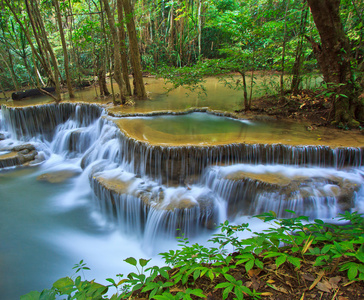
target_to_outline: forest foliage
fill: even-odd
[[[346,212],[338,216],[343,224],[330,224],[318,219],[311,221],[306,216],[295,216],[285,219],[277,219],[274,212],[266,213],[257,217],[269,223],[270,227],[262,232],[253,232],[248,223],[232,224],[226,221],[219,226],[220,231],[214,234],[210,240],[210,247],[198,243],[192,244],[185,236],[179,239],[179,249],[168,251],[160,254],[166,262],[164,266],[148,266],[150,259],[138,259],[130,257],[123,260],[136,268],[126,276],[119,274],[117,280],[108,277],[106,285],[83,279],[86,271],[90,269],[82,259],[74,268],[75,274],[70,277],[63,277],[56,281],[50,289],[45,289],[41,292],[33,291],[21,297],[21,300],[58,299],[159,299],[163,300],[192,299],[343,299],[362,299],[364,272],[364,238],[363,233],[364,217],[356,212],[352,213]],[[240,234],[249,231],[251,238],[242,239]]]
[[[253,71],[267,71],[281,74],[279,93],[283,96],[287,90],[295,93],[302,88],[302,74],[322,69],[316,49],[332,48],[331,45],[320,45],[325,33],[319,31],[311,12],[315,1],[297,0],[276,1],[272,0],[132,0],[52,0],[20,1],[0,0],[0,90],[19,90],[29,87],[57,86],[67,88],[72,98],[72,87],[82,87],[99,79],[101,87],[106,74],[115,74],[109,78],[118,82],[120,100],[113,99],[115,104],[133,94],[140,99],[146,99],[146,93],[141,76],[142,71],[161,75],[171,81],[175,86],[201,83],[203,76],[234,72],[242,75],[240,87],[243,91],[245,109],[249,110],[251,102],[248,95],[254,84]],[[363,30],[364,3],[357,0],[335,0],[332,18],[343,31],[343,35],[338,37],[338,44],[347,39],[347,46],[340,48],[337,57],[339,68],[345,61],[350,67],[350,74],[338,74],[340,82],[327,82],[338,99],[358,97],[363,86],[362,74],[364,70],[363,57],[364,53]],[[354,112],[344,116],[337,114],[337,122],[363,118],[362,106],[348,104],[343,108]],[[127,79],[132,73],[134,77],[134,89],[130,87]],[[100,89],[101,96],[110,94],[105,84],[105,89]],[[329,5],[330,1],[320,0],[321,5]],[[348,96],[348,89],[357,91]],[[334,107],[338,112],[341,107]],[[289,74],[288,79],[282,75]]]

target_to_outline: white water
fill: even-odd
[[[306,176],[311,178],[336,176],[354,182],[359,185],[363,184],[363,167],[338,170],[333,168],[306,167],[275,165],[259,165],[245,164],[207,169],[200,181],[188,187],[170,187],[163,185],[146,176],[136,177],[133,163],[124,158],[131,149],[123,149],[119,139],[118,129],[110,122],[100,118],[93,121],[76,114],[74,118],[58,125],[51,139],[47,139],[42,134],[21,136],[21,140],[34,143],[39,151],[37,163],[33,167],[11,168],[0,170],[0,270],[2,277],[0,284],[1,300],[12,300],[32,290],[41,290],[49,287],[57,278],[73,275],[72,266],[83,259],[92,270],[85,273],[87,279],[95,278],[100,282],[105,283],[104,279],[120,273],[127,274],[134,270],[122,260],[130,256],[137,258],[153,258],[152,264],[161,264],[161,259],[155,254],[177,246],[173,237],[175,229],[172,225],[179,223],[173,213],[151,207],[143,225],[134,212],[140,209],[135,198],[127,195],[125,200],[131,212],[126,214],[119,213],[116,219],[107,199],[97,199],[90,186],[90,175],[98,175],[127,181],[133,179],[135,183],[129,187],[131,194],[143,185],[149,186],[153,192],[163,190],[164,196],[161,206],[166,206],[183,198],[195,203],[201,195],[213,194],[212,201],[218,222],[227,219],[228,213],[229,184],[222,184],[221,177],[241,170],[252,173],[279,173],[289,177],[298,176]],[[334,195],[327,197],[322,201],[319,194],[323,190],[332,190],[329,182],[320,187],[310,186],[318,196],[312,199],[315,208],[312,212],[312,217],[332,218],[339,212]],[[255,200],[255,205],[245,204],[250,214],[265,210],[279,210],[284,200],[273,201],[277,195],[273,193],[264,193]],[[5,123],[5,118],[0,115],[0,132],[7,138],[0,142],[0,150],[20,143],[16,130]],[[53,184],[36,180],[37,176],[63,170],[72,171],[77,175],[61,183]],[[362,187],[355,194],[354,209],[364,212],[364,192]],[[249,222],[256,231],[263,227],[259,221],[250,219],[237,212],[235,222]],[[198,227],[192,228],[190,222],[186,225],[186,231],[194,232],[200,230],[197,240],[204,241],[211,233]],[[298,198],[289,209],[303,209]],[[199,212],[199,208],[189,213],[193,221]],[[83,171],[81,165],[87,166]]]

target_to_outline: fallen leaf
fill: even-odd
[[[261,273],[262,270],[258,268],[256,269],[252,269],[248,271],[248,274],[250,277],[257,276]]]
[[[251,281],[247,281],[247,283],[246,281],[244,285],[249,288],[252,286],[253,282]]]
[[[309,281],[313,281],[311,282],[315,281],[315,278],[310,274],[303,274],[303,276],[302,276],[305,280]]]
[[[316,286],[316,288],[324,292],[328,292],[329,293],[331,292],[327,285],[326,284],[322,282],[318,282]]]
[[[261,295],[264,296],[273,296],[273,293],[269,292],[262,292]]]
[[[338,284],[341,280],[342,278],[341,276],[338,276],[330,278],[329,282],[331,285],[333,289],[337,289],[338,288]]]
[[[271,284],[275,282],[274,280],[270,279],[266,281],[268,282],[267,283]]]

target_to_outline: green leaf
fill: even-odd
[[[202,290],[200,289],[192,289],[194,290],[190,291],[190,294],[192,294],[199,297],[204,298],[206,298],[206,296],[204,295]]]
[[[276,261],[275,261],[277,268],[285,262],[287,258],[285,255],[284,255],[277,257]]]
[[[134,265],[132,266],[137,266],[137,260],[135,258],[131,257],[128,258],[124,260],[124,261],[128,263],[129,264]]]
[[[198,280],[197,279],[200,275],[201,271],[197,269],[193,272],[193,276],[194,280]]]
[[[264,266],[263,262],[257,259],[255,259],[255,264],[258,268],[263,269],[264,269]]]
[[[325,223],[323,221],[319,219],[315,219],[314,222],[320,225],[323,225]]]
[[[321,250],[321,254],[326,254],[332,247],[332,245],[330,244],[328,244],[324,246]]]
[[[289,262],[293,264],[295,267],[300,268],[300,261],[302,260],[296,257],[288,256],[287,258]]]
[[[230,286],[232,284],[229,282],[223,282],[218,284],[214,287],[216,288],[214,289],[223,288]]]
[[[228,286],[223,292],[223,299],[225,300],[228,296],[229,294],[232,290],[234,286],[232,285]]]
[[[234,277],[232,275],[228,274],[224,274],[222,275],[226,278],[225,279],[231,282],[235,282],[236,281]]]
[[[253,268],[254,264],[254,260],[249,260],[245,265],[246,272],[247,272]]]
[[[357,252],[355,255],[355,257],[359,260],[364,263],[364,253],[362,252]]]
[[[164,279],[169,279],[169,275],[166,269],[165,268],[161,268],[160,270],[159,268],[159,271],[162,277],[166,278]]]
[[[209,277],[212,282],[214,278],[214,274],[212,270],[209,270],[208,273],[208,277]]]
[[[142,259],[139,259],[139,263],[141,267],[145,267],[151,259],[148,260],[144,259],[140,258]]]
[[[352,264],[348,270],[348,278],[349,280],[353,280],[355,277],[356,279],[356,277],[358,273],[358,269],[356,264]]]
[[[160,286],[156,283],[154,282],[149,283],[147,286],[146,286],[143,288],[141,292],[143,293],[148,291],[151,290],[152,290],[159,287]]]
[[[243,300],[244,298],[241,288],[239,286],[235,286],[234,288],[234,292],[237,297],[238,300]]]
[[[24,295],[20,296],[20,300],[39,300],[41,293],[37,291],[32,291]]]
[[[71,278],[67,277],[64,277],[57,280],[57,281],[53,283],[53,287],[56,289],[57,289],[63,294],[70,294],[74,289],[73,287],[75,283],[74,282]]]
[[[46,289],[42,291],[40,296],[39,299],[40,300],[52,300],[56,299],[56,295],[57,293],[55,289]]]

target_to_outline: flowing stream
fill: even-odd
[[[101,106],[90,104],[75,104],[65,103],[57,106],[52,104],[21,108],[2,107],[0,118],[0,155],[8,155],[14,146],[30,143],[37,149],[37,157],[24,167],[4,166],[0,171],[0,270],[1,274],[0,289],[1,299],[12,300],[30,291],[48,288],[58,278],[72,275],[72,267],[83,259],[92,270],[84,274],[88,280],[94,278],[103,283],[105,278],[134,271],[122,260],[130,256],[137,258],[153,258],[152,264],[162,264],[156,253],[176,247],[177,228],[193,239],[204,241],[212,234],[215,226],[226,219],[236,222],[249,222],[257,231],[264,225],[248,216],[274,209],[281,216],[286,216],[285,208],[316,218],[330,219],[346,209],[364,212],[364,188],[363,149],[359,147],[343,148],[332,148],[325,146],[292,146],[261,144],[247,145],[243,143],[207,146],[210,140],[197,146],[190,145],[199,142],[189,140],[187,145],[174,146],[149,144],[147,136],[142,140],[120,125],[117,118],[110,118]],[[234,133],[246,127],[249,122],[237,122],[222,116],[214,132],[214,116],[204,114],[212,125],[205,130],[200,128],[204,112],[199,112],[187,121],[173,123],[170,116],[148,118],[144,126],[165,134],[194,137],[198,128],[200,135],[226,134],[235,126]],[[197,125],[193,125],[193,119],[198,120]],[[181,131],[169,124],[186,130]],[[128,116],[128,123],[134,119]]]

